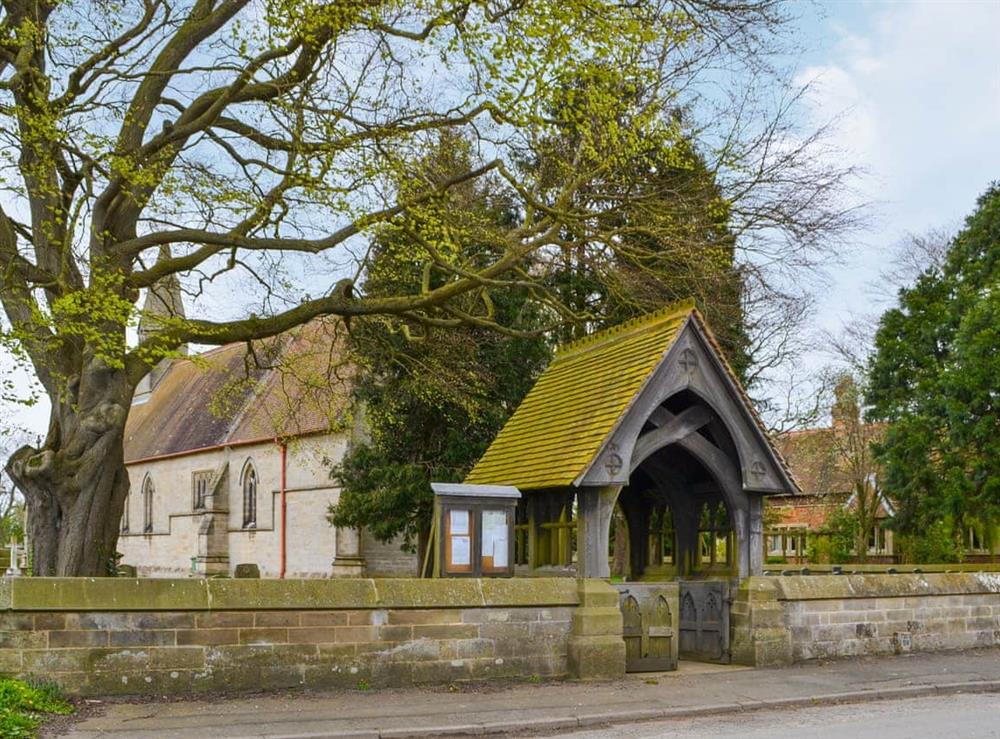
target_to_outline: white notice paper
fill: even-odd
[[[450,510],[450,533],[454,535],[469,535],[469,510]]]
[[[482,515],[483,547],[483,557],[491,556],[493,560],[491,565],[495,568],[507,568],[507,543],[508,539],[507,522],[507,515],[505,511],[495,511],[485,510]]]
[[[508,565],[508,545],[506,537],[494,540],[493,565],[496,568],[506,568]]]
[[[471,564],[470,537],[466,536],[451,536],[451,564],[457,566],[466,566]]]

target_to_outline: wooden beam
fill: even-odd
[[[657,450],[685,439],[712,421],[715,416],[711,410],[701,405],[695,405],[676,415],[671,414],[660,406],[650,417],[650,420],[657,428],[642,435],[637,440],[631,459],[630,472],[634,471],[640,464]]]

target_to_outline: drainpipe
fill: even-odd
[[[280,554],[279,577],[284,579],[286,571],[286,481],[287,459],[287,445],[283,442],[279,442],[280,462]]]

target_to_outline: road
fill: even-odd
[[[578,739],[611,739],[620,737],[632,739],[651,739],[655,737],[683,737],[687,739],[864,739],[914,739],[924,737],[938,739],[983,739],[1000,737],[1000,694],[966,694],[915,699],[893,700],[800,709],[748,711],[724,718],[712,717],[648,722],[558,735]]]

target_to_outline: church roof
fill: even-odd
[[[477,484],[510,484],[526,490],[565,487],[578,484],[681,333],[689,321],[694,321],[713,349],[784,475],[792,482],[787,467],[773,445],[712,334],[691,301],[683,301],[594,334],[561,347],[546,370],[464,481]]]
[[[317,320],[284,335],[255,344],[252,354],[244,343],[226,345],[199,355],[174,360],[145,403],[131,407],[125,431],[125,460],[130,463],[155,457],[193,452],[203,449],[279,437],[284,438],[334,429],[343,422],[350,390],[351,368],[340,359],[338,331],[342,324],[331,319]]]

